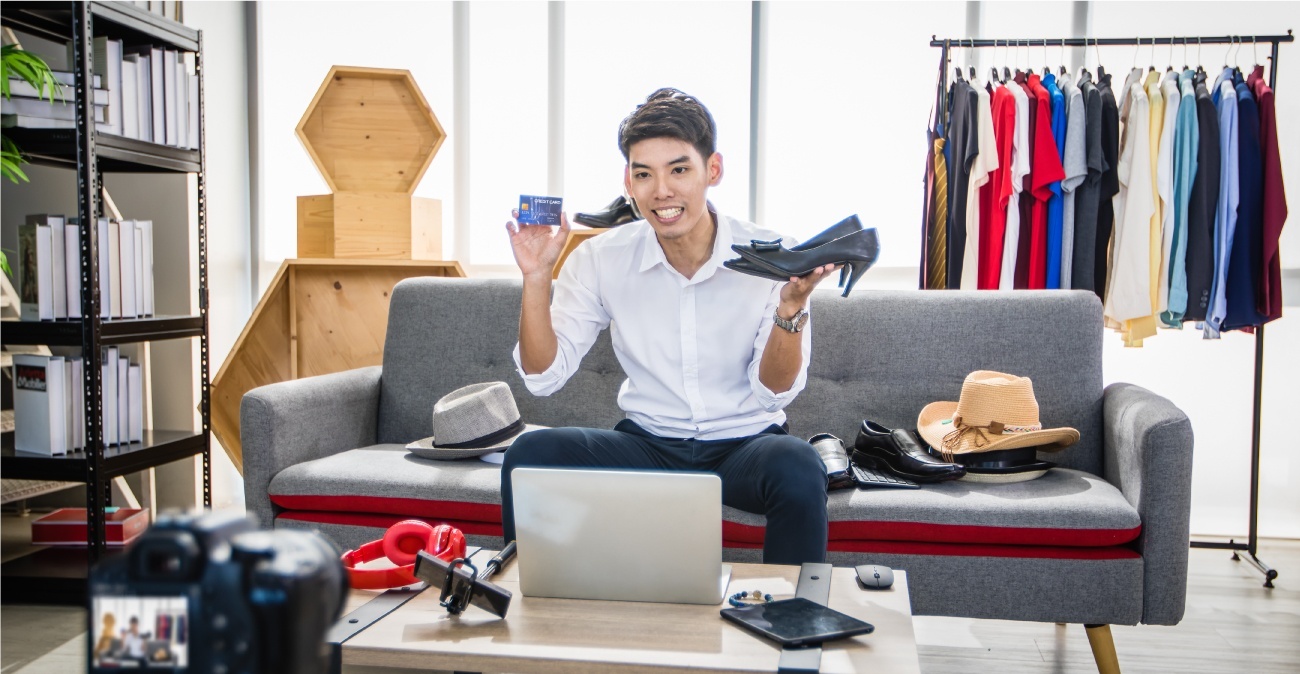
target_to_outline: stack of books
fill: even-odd
[[[150,45],[124,45],[122,41],[98,36],[93,43],[94,101],[96,129],[101,132],[175,147],[195,149],[199,146],[199,81],[193,69],[192,54]],[[53,102],[40,100],[35,89],[21,80],[9,79],[13,99],[0,102],[0,126],[31,128],[75,128],[75,107],[72,92],[75,76],[69,72],[56,72],[55,77],[66,86]]]
[[[14,354],[14,374],[15,451],[51,456],[59,456],[86,449],[84,363],[81,357],[69,357]],[[101,423],[105,447],[142,442],[143,436],[143,373],[140,365],[130,363],[129,358],[121,356],[117,347],[107,347],[102,352],[102,408]]]
[[[77,218],[66,218],[61,215],[37,214],[27,216],[26,223],[19,228],[18,279],[22,321],[82,319],[81,230]],[[153,222],[148,220],[112,220],[104,218],[98,221],[98,271],[101,303],[100,316],[105,319],[154,316]]]

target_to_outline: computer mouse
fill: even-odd
[[[881,590],[891,587],[893,580],[893,570],[888,566],[869,564],[856,566],[858,582],[864,589]]]

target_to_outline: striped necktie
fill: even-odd
[[[934,164],[935,184],[934,188],[935,210],[935,217],[931,225],[932,237],[929,248],[927,289],[947,288],[947,232],[948,210],[948,178],[945,157],[943,151],[946,140],[938,137],[934,142]]]

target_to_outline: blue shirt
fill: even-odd
[[[1182,328],[1182,318],[1186,312],[1188,297],[1186,262],[1188,235],[1188,219],[1191,191],[1198,165],[1197,158],[1200,139],[1193,80],[1194,72],[1186,69],[1179,77],[1180,91],[1180,103],[1174,131],[1173,166],[1174,229],[1168,280],[1169,286],[1168,309],[1159,316],[1161,321],[1166,327]]]
[[[1263,173],[1259,110],[1258,105],[1250,88],[1241,78],[1240,73],[1236,73],[1234,79],[1238,109],[1239,204],[1227,274],[1226,291],[1227,301],[1225,318],[1221,327],[1225,330],[1262,325],[1268,318],[1257,311],[1257,291],[1262,244]]]
[[[1063,200],[1060,180],[1047,185],[1052,193],[1048,201],[1046,289],[1060,289],[1063,225]],[[1067,119],[1064,97],[1053,75],[1049,73],[1041,80],[1050,97],[1051,125],[1052,133],[1059,159],[1063,160]]]
[[[1218,339],[1227,310],[1226,281],[1236,223],[1239,200],[1239,148],[1238,103],[1230,68],[1226,68],[1216,81],[1217,110],[1220,124],[1221,174],[1219,197],[1215,219],[1213,243],[1214,263],[1215,268],[1206,320],[1203,325],[1204,335],[1206,339]]]

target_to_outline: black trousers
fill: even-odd
[[[519,436],[506,453],[501,473],[502,521],[505,542],[515,538],[511,473],[515,467],[626,468],[699,471],[717,474],[722,480],[722,503],[738,509],[767,516],[763,555],[764,563],[797,565],[806,562],[825,562],[828,533],[826,474],[823,462],[811,445],[774,425],[754,436],[710,441],[663,438],[653,435],[629,420],[623,420],[612,430],[566,427],[533,431]]]

